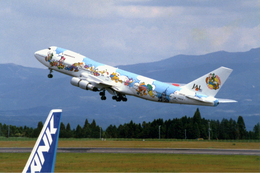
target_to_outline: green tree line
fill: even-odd
[[[199,138],[208,139],[210,134],[210,139],[260,139],[260,124],[259,122],[254,126],[253,131],[247,131],[245,125],[242,115],[238,117],[237,121],[230,118],[229,120],[224,118],[221,121],[217,120],[209,120],[202,118],[198,108],[193,117],[189,117],[185,116],[181,118],[176,118],[163,121],[163,119],[156,119],[151,122],[145,122],[137,124],[131,121],[122,125],[116,126],[111,124],[105,131],[99,126],[98,127],[94,119],[90,124],[86,118],[84,126],[77,125],[76,129],[71,129],[69,122],[66,126],[63,122],[61,122],[60,131],[60,138],[99,138],[100,136],[104,138],[159,138],[159,130],[160,132],[160,138],[169,139],[194,139]],[[10,125],[2,124],[0,122],[0,136],[11,137],[30,137],[37,138],[43,126],[43,122],[39,122],[36,129],[26,126],[22,127],[18,127]],[[210,124],[210,130],[208,129]]]

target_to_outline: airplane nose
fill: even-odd
[[[34,54],[35,58],[41,62],[47,55],[47,51],[45,48],[44,50],[40,50],[35,52]]]
[[[35,58],[39,60],[40,58],[39,50],[38,52],[37,50],[34,54]]]

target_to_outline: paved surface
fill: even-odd
[[[201,154],[222,155],[256,155],[260,156],[260,150],[242,150],[222,149],[160,149],[150,148],[152,149],[146,148],[58,148],[57,152],[60,153],[142,153],[146,154],[149,153],[176,154]],[[32,149],[33,148],[0,148],[0,153],[30,153]]]

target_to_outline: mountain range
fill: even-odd
[[[96,123],[104,129],[110,125],[117,125],[127,123],[132,120],[136,123],[148,122],[160,118],[165,120],[187,116],[191,118],[198,107],[203,118],[208,119],[222,120],[224,118],[237,120],[239,115],[243,116],[248,131],[252,129],[260,119],[260,84],[259,80],[260,72],[260,48],[256,48],[246,52],[228,52],[222,51],[201,55],[179,55],[163,60],[156,62],[144,63],[131,65],[117,66],[119,68],[158,80],[166,82],[179,83],[188,83],[217,68],[223,66],[233,69],[232,73],[216,96],[218,98],[225,98],[237,100],[237,103],[227,104],[221,104],[216,107],[195,106],[153,102],[129,96],[127,102],[117,102],[111,99],[109,93],[107,93],[107,100],[103,102],[97,92],[86,91],[71,85],[70,82],[71,77],[55,72],[52,79],[46,78],[50,70],[44,69],[26,67],[14,64],[0,64],[1,73],[0,74],[1,81],[0,86],[0,123],[11,124],[9,125],[36,127],[39,121],[44,121],[50,110],[55,108],[59,108],[63,109],[62,122],[69,123],[74,128],[79,124],[82,126],[87,118],[90,123],[94,118]]]

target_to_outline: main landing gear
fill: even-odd
[[[116,96],[112,96],[112,99],[117,101],[118,102],[122,101],[125,102],[127,101],[127,99],[125,95],[120,95],[122,94]]]
[[[48,73],[48,78],[52,78],[53,76],[51,73],[54,71],[51,69],[49,69],[50,71],[49,75]]]
[[[106,100],[105,91],[106,90],[102,90],[99,94],[101,96],[101,100]]]
[[[117,101],[118,102],[122,101],[125,102],[127,101],[127,99],[125,95],[123,94],[117,94],[113,96],[112,95],[112,99]],[[101,96],[101,100],[106,100],[105,91],[106,90],[102,90],[99,94]]]

